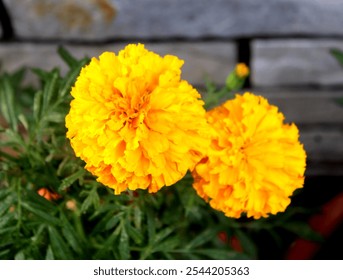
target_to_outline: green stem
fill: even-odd
[[[18,219],[16,227],[17,227],[17,231],[19,232],[22,224],[22,198],[21,193],[22,189],[21,188],[20,180],[21,179],[17,178],[15,180],[15,185],[17,196],[17,209]]]

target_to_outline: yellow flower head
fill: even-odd
[[[66,118],[67,135],[77,156],[86,162],[86,169],[96,176],[98,181],[114,189],[116,195],[128,189],[147,189],[151,192],[155,192],[164,186],[172,185],[183,177],[188,169],[192,169],[201,157],[201,152],[208,146],[210,141],[206,135],[208,128],[200,95],[190,84],[180,78],[183,61],[172,55],[160,56],[147,50],[141,43],[137,45],[129,45],[117,55],[110,52],[103,53],[98,59],[93,58],[88,66],[83,68],[71,92],[73,99],[69,113]]]
[[[249,72],[249,67],[244,63],[238,63],[235,68],[235,72],[238,77],[240,78],[244,78],[248,76],[250,71]]]
[[[213,137],[211,146],[207,157],[201,160],[192,173],[195,179],[193,186],[199,195],[210,203],[214,209],[224,212],[226,216],[238,218],[242,213],[246,213],[248,217],[260,218],[282,211],[289,205],[291,196],[294,190],[303,186],[306,159],[306,155],[302,145],[298,140],[299,135],[297,127],[293,124],[289,125],[283,123],[284,117],[275,106],[269,105],[267,100],[262,97],[248,93],[237,95],[234,100],[230,100],[208,112],[207,117],[209,122],[217,132],[215,137]]]

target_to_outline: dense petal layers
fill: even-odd
[[[210,141],[207,135],[208,127],[202,101],[198,92],[189,84],[180,78],[183,61],[172,55],[160,56],[147,50],[141,43],[137,45],[129,45],[117,55],[110,52],[103,53],[98,59],[93,58],[88,66],[83,68],[73,88],[71,93],[74,98],[71,103],[70,111],[66,118],[67,135],[77,156],[86,161],[86,169],[97,176],[97,180],[114,189],[117,195],[127,189],[147,189],[151,192],[155,192],[164,186],[172,185],[183,177],[188,170],[194,168],[204,150],[208,147]]]
[[[237,95],[235,99],[228,101],[222,105],[213,109],[207,113],[207,118],[210,124],[216,130],[216,134],[213,138],[207,157],[203,158],[193,172],[195,180],[193,185],[199,195],[210,203],[213,208],[224,212],[226,216],[238,218],[242,213],[246,213],[248,217],[260,218],[282,211],[289,205],[291,196],[294,190],[303,186],[305,168],[306,164],[306,155],[302,144],[298,142],[299,134],[297,127],[293,124],[283,124],[284,116],[279,112],[277,107],[270,105],[265,98],[248,93]]]

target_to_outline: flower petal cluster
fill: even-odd
[[[213,109],[207,113],[207,118],[211,126],[216,130],[216,134],[213,138],[207,157],[203,158],[193,171],[194,181],[193,186],[201,197],[208,201],[213,208],[223,212],[230,217],[239,218],[243,212],[249,217],[259,218],[282,211],[289,205],[291,196],[294,190],[303,186],[306,161],[306,156],[303,145],[298,142],[299,135],[297,127],[293,124],[283,124],[284,118],[282,113],[278,112],[278,108],[269,104],[265,98],[248,93],[237,95],[235,99],[227,101],[222,105]]]
[[[157,54],[147,50],[142,44],[131,44],[117,54],[110,52],[105,52],[98,58],[93,58],[89,64],[83,68],[73,88],[71,93],[74,98],[71,103],[70,111],[66,118],[67,135],[77,156],[86,162],[85,168],[97,177],[98,181],[114,189],[116,195],[126,190],[146,189],[150,192],[156,192],[164,186],[172,185],[183,177],[189,169],[193,169],[202,156],[202,152],[208,147],[210,140],[207,135],[208,127],[200,94],[188,83],[181,79],[181,67],[184,62],[175,56],[169,55],[162,57]]]
[[[235,72],[237,76],[237,77],[241,78],[245,78],[249,75],[250,71],[248,66],[244,63],[238,63],[235,68]]]

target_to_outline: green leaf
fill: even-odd
[[[155,239],[156,231],[156,226],[155,217],[149,209],[146,209],[147,218],[148,236],[149,240],[149,244],[153,244]]]
[[[190,242],[188,244],[185,249],[189,249],[198,247],[214,239],[218,230],[214,228],[210,228],[208,229],[207,229],[198,235]]]
[[[47,80],[43,90],[43,104],[42,109],[44,114],[45,113],[49,114],[52,112],[48,111],[48,109],[52,101],[54,101],[57,96],[58,92],[59,70],[55,69],[50,73],[48,80],[47,78]]]
[[[120,258],[124,260],[126,260],[130,258],[129,241],[128,235],[126,231],[125,226],[124,227],[122,223],[120,238],[119,243],[119,250]]]
[[[22,81],[24,77],[26,70],[25,68],[20,68],[9,76],[11,84],[13,85],[15,89],[18,89],[21,84]]]
[[[77,172],[63,179],[59,187],[60,190],[64,190],[69,187],[77,180],[82,177],[85,173],[85,170],[83,169],[79,169]]]
[[[100,219],[96,219],[97,222],[93,228],[91,234],[92,236],[96,236],[97,234],[102,233],[106,230],[106,227],[110,227],[107,229],[110,230],[111,224],[107,225],[108,223],[112,223],[113,227],[117,224],[114,224],[114,222],[118,219],[114,216],[113,212],[107,212],[102,215],[103,216],[99,216],[96,218],[100,217]],[[95,220],[95,216],[94,218],[90,219],[91,220]],[[122,215],[125,213],[120,213],[118,214]],[[111,222],[109,221],[112,219],[113,219]]]
[[[14,197],[15,196],[8,196],[5,200],[5,198],[1,200],[0,207],[0,217],[5,214],[5,213],[9,211],[9,209],[16,201]]]
[[[233,251],[228,250],[212,249],[203,249],[201,250],[197,250],[193,252],[195,252],[215,260],[237,260],[242,259],[240,260],[249,259],[249,257],[243,254]]]
[[[26,260],[25,255],[23,251],[19,251],[14,257],[15,260],[25,260],[25,258]]]
[[[48,260],[54,260],[55,258],[51,247],[49,244],[46,254],[45,259]]]
[[[250,235],[246,234],[243,230],[237,230],[239,229],[235,230],[235,233],[238,239],[239,240],[244,252],[254,259],[257,258],[257,249],[256,245],[253,241],[249,236]]]
[[[26,115],[20,114],[18,117],[19,120],[26,130],[28,130],[28,122],[25,116]]]
[[[62,86],[61,87],[59,94],[60,97],[63,97],[67,95],[70,91],[73,84],[75,83],[76,79],[80,73],[82,67],[90,60],[87,59],[85,59],[81,61],[78,66],[70,70]]]
[[[162,242],[157,244],[157,245],[153,247],[152,252],[159,252],[159,251],[163,252],[167,252],[171,251],[177,247],[180,243],[180,239],[177,235],[176,237],[170,237],[166,239],[166,240]]]
[[[8,259],[8,255],[11,251],[11,249],[3,249],[5,250],[0,250],[0,259]]]
[[[50,76],[50,73],[42,69],[38,68],[32,68],[31,71],[35,74],[44,82],[48,80]]]
[[[281,225],[281,227],[287,230],[296,234],[296,235],[308,240],[316,242],[323,242],[324,240],[323,236],[317,232],[312,229],[309,224],[302,222],[295,221],[293,222],[288,222]]]
[[[43,91],[39,90],[41,91],[36,92],[34,96],[33,108],[33,112],[34,118],[36,121],[37,122],[41,117],[42,111],[42,107]]]
[[[63,46],[59,46],[57,50],[57,51],[60,56],[66,63],[70,68],[72,68],[78,65],[78,60],[73,57]]]
[[[62,231],[63,235],[72,249],[78,254],[81,256],[82,254],[82,246],[80,238],[81,237],[77,235],[77,231],[76,230],[71,224],[65,216],[63,213],[61,216],[63,225],[62,227]]]
[[[4,74],[0,79],[0,108],[3,115],[7,121],[10,126],[12,130],[17,131],[18,126],[17,113],[17,109],[15,101],[15,95],[13,87],[10,82],[10,77],[6,74]]]
[[[13,221],[14,223],[15,219],[14,213],[9,213],[7,214],[2,216],[0,220],[0,228],[3,229],[7,227],[8,225],[13,226]]]
[[[48,228],[49,236],[51,244],[51,247],[54,254],[58,259],[67,260],[68,260],[72,259],[72,255],[67,245],[63,239],[62,238],[59,232],[53,227],[49,226]]]
[[[29,211],[38,217],[42,219],[45,223],[53,225],[58,225],[60,224],[60,220],[53,216],[41,210],[34,207],[34,204],[26,202],[23,201],[21,205],[22,205],[22,207]]]
[[[63,123],[65,119],[65,113],[63,112],[51,111],[49,114],[44,117],[44,121],[48,122],[57,123]]]
[[[94,206],[95,209],[98,208],[99,204],[100,204],[100,200],[99,196],[97,192],[97,187],[95,186],[94,185],[90,191],[89,191],[87,196],[83,203],[82,203],[80,211],[83,213],[87,211],[91,206]]]
[[[109,230],[113,228],[119,223],[120,219],[123,215],[124,213],[122,212],[120,213],[119,213],[109,219],[106,224],[105,227],[106,230]]]
[[[334,48],[330,50],[330,52],[336,59],[341,65],[343,68],[343,52],[341,50]]]
[[[127,222],[126,225],[126,229],[129,236],[133,239],[136,244],[142,244],[143,240],[144,240],[144,236],[143,235],[139,230],[135,228]]]
[[[56,210],[56,205],[55,205],[43,197],[39,195],[34,191],[27,191],[27,200],[30,204],[31,206],[39,209],[47,213],[55,213],[57,209]]]
[[[135,207],[134,208],[134,222],[135,228],[139,229],[139,230],[141,229],[142,221],[142,213],[141,209],[137,206]]]
[[[153,243],[156,244],[157,244],[172,233],[175,230],[171,227],[167,227],[156,234],[154,240],[153,238]]]
[[[13,226],[5,228],[0,228],[0,234],[4,234],[8,232],[12,232],[16,230],[17,228],[17,226]]]

